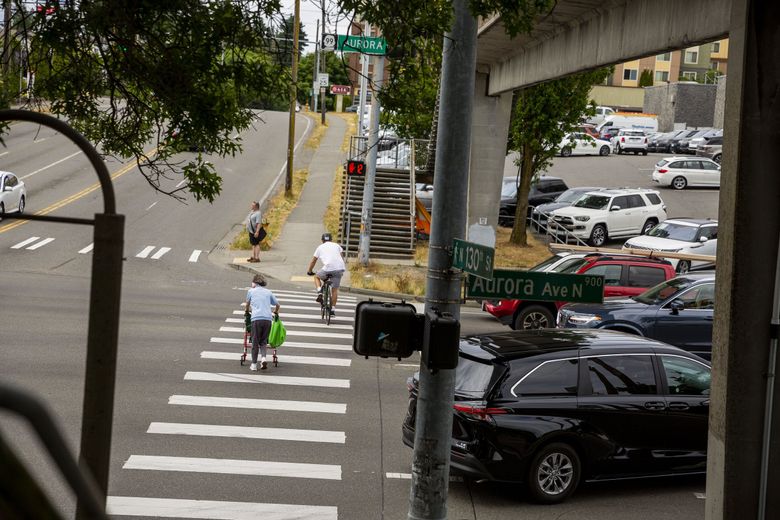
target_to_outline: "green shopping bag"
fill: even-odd
[[[284,343],[286,336],[286,330],[281,320],[279,319],[278,314],[274,314],[273,320],[269,334],[268,341],[271,347],[276,348],[280,347]]]

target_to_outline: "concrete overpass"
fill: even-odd
[[[490,244],[495,242],[496,203],[500,187],[513,90],[581,71],[712,41],[728,35],[730,44],[719,217],[718,280],[713,352],[713,377],[709,436],[706,515],[708,519],[780,518],[780,385],[773,385],[776,361],[770,366],[770,343],[778,337],[778,324],[771,324],[780,243],[780,175],[777,167],[780,144],[780,44],[780,3],[775,0],[558,0],[549,14],[539,18],[531,34],[509,39],[499,16],[479,20],[469,191],[468,237],[474,241]]]

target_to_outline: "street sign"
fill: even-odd
[[[358,35],[338,35],[338,39],[337,50],[344,52],[359,52],[364,54],[377,55],[386,55],[387,45],[385,38],[380,37],[369,37]]]
[[[318,87],[323,88],[321,87],[327,88],[329,83],[329,74],[325,73],[318,73]]]
[[[495,249],[490,247],[462,240],[455,238],[453,241],[453,267],[478,277],[490,280],[493,276],[493,268]]]
[[[338,95],[350,95],[352,88],[350,85],[331,85],[330,90],[331,94]]]
[[[337,34],[323,34],[322,39],[322,49],[325,51],[334,51],[336,47],[337,41]]]
[[[489,280],[473,276],[468,276],[466,284],[466,298],[495,299],[518,299],[544,301],[555,301],[597,303],[603,303],[603,293],[604,277],[597,275],[586,275],[509,270],[493,270],[493,279]]]

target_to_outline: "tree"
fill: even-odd
[[[580,123],[583,117],[595,115],[595,102],[588,100],[592,86],[601,83],[612,72],[608,67],[593,71],[581,73],[529,87],[518,92],[510,127],[510,141],[513,149],[520,151],[520,158],[515,162],[520,168],[520,178],[517,194],[517,202],[515,219],[510,241],[523,246],[527,246],[526,225],[526,217],[528,205],[528,196],[532,179],[552,164],[552,158],[560,151],[560,144],[567,134]]]
[[[648,69],[644,69],[641,74],[639,79],[638,86],[643,87],[653,86],[654,80],[652,71]]]
[[[314,80],[314,69],[317,57],[315,53],[310,53],[303,56],[299,62],[298,77],[299,78],[298,101],[302,104],[309,103],[311,86]],[[329,83],[337,85],[349,85],[349,67],[344,58],[340,55],[334,52],[325,52],[325,70],[327,70],[329,75]]]

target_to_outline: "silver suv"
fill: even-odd
[[[648,138],[644,131],[633,129],[621,129],[611,140],[613,153],[618,154],[633,152],[635,155],[641,153],[646,156],[648,152]]]
[[[696,151],[696,155],[709,158],[720,164],[721,160],[723,137],[721,136],[711,137],[706,143],[699,146]]]

